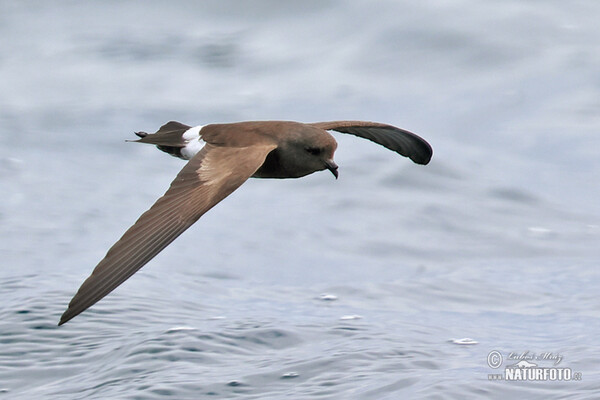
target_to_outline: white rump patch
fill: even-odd
[[[186,143],[185,147],[181,148],[181,153],[184,158],[188,160],[192,158],[203,148],[206,143],[201,139],[200,132],[203,126],[195,126],[185,131],[182,136]]]

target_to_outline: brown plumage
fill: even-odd
[[[262,121],[227,124],[214,124],[196,128],[172,121],[162,126],[154,135],[138,131],[139,142],[153,144],[162,150],[174,156],[190,160],[178,174],[165,194],[129,228],[121,238],[115,243],[81,286],[58,323],[62,325],[100,300],[141,268],[209,210],[239,187],[250,177],[265,178],[298,178],[327,168],[338,178],[337,167],[332,158],[338,143],[326,130],[333,130],[365,138],[382,145],[420,164],[427,164],[432,156],[432,149],[426,141],[413,133],[385,124],[356,121],[340,121],[306,124],[287,121]],[[198,151],[187,147],[190,143],[195,147],[199,139],[207,144]],[[198,137],[190,139],[190,133],[197,133]]]

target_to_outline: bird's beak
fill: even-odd
[[[331,172],[335,177],[337,180],[338,176],[338,166],[331,158],[330,160],[326,160],[325,163],[326,168],[331,171]]]

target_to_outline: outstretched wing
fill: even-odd
[[[159,198],[154,205],[139,218],[112,247],[79,289],[61,318],[59,324],[63,324],[93,305],[121,284],[148,262],[210,209],[234,191],[260,168],[269,152],[276,148],[275,144],[268,143],[247,147],[224,147],[207,144],[179,173],[163,197]]]
[[[431,146],[421,137],[411,132],[389,125],[380,123],[359,121],[332,121],[308,124],[326,130],[332,130],[344,133],[347,133],[370,140],[402,155],[409,158],[416,163],[421,164],[427,164],[431,159],[433,152]]]

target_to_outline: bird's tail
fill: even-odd
[[[129,141],[156,145],[158,149],[178,158],[187,159],[182,153],[182,150],[188,143],[182,135],[192,127],[175,121],[171,121],[163,125],[156,133],[149,133],[141,131],[137,132],[133,132],[141,139],[135,140],[127,140]]]

